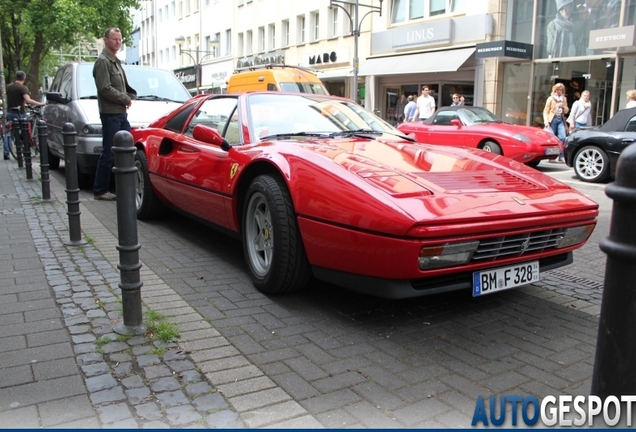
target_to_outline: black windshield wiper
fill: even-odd
[[[343,131],[335,132],[330,135],[333,137],[348,137],[352,136],[373,139],[367,135],[377,135],[388,134],[393,135],[412,142],[417,142],[414,138],[401,134],[389,131],[381,131],[370,129],[359,129],[355,130],[347,130]]]
[[[97,95],[91,95],[89,96],[83,96],[78,99],[96,99],[98,98]]]
[[[140,95],[142,96],[137,96],[137,100],[152,100],[161,101],[172,102],[181,103],[181,101],[179,101],[155,95]]]
[[[285,138],[295,136],[317,137],[324,138],[328,138],[331,136],[329,132],[290,132],[288,133],[281,133],[263,136],[264,137],[260,137],[261,142],[262,141],[280,138]]]

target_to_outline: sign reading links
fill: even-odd
[[[544,426],[555,426],[559,427],[574,426],[580,426],[593,427],[595,421],[604,421],[603,425],[596,425],[602,427],[615,426],[623,419],[627,427],[632,425],[632,419],[635,413],[633,405],[636,400],[636,395],[608,396],[604,400],[597,396],[581,396],[563,395],[555,396],[549,395],[543,398],[540,404],[536,396],[502,395],[497,402],[496,396],[489,396],[489,410],[482,396],[478,396],[471,424],[473,426],[502,426],[506,421],[507,413],[511,416],[509,425],[516,426],[520,419],[524,426],[535,426],[540,419]]]

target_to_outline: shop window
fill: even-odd
[[[589,48],[589,36],[591,31],[619,27],[621,0],[602,0],[586,3],[546,0],[540,0],[537,19],[536,52],[537,58],[558,58],[591,55],[603,53]],[[631,4],[635,0],[629,0]]]

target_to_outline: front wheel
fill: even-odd
[[[502,154],[502,150],[500,146],[494,142],[492,141],[486,141],[482,147],[482,150],[500,155]]]
[[[574,156],[573,166],[575,173],[579,179],[585,182],[604,182],[609,176],[609,159],[605,152],[595,146],[585,146]]]
[[[290,195],[284,182],[270,175],[262,175],[255,178],[249,186],[243,206],[242,231],[244,254],[254,286],[262,292],[273,294],[295,291],[306,286],[311,277],[310,267],[305,253]]]
[[[135,154],[134,164],[137,169],[136,182],[136,202],[137,218],[141,220],[148,220],[157,218],[162,216],[168,210],[157,197],[153,191],[149,176],[147,158],[143,150],[138,149]]]

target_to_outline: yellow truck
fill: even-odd
[[[293,66],[274,64],[263,65],[240,68],[229,78],[227,85],[227,93],[243,93],[249,91],[278,91],[304,93],[319,94],[329,94],[324,85],[316,75],[312,69],[306,68],[299,66]]]

